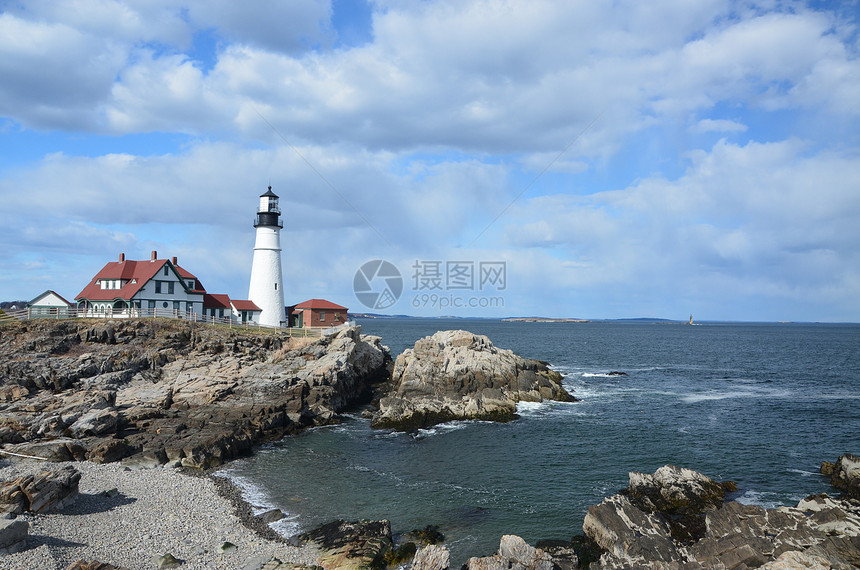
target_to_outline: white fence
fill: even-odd
[[[125,310],[105,313],[73,307],[61,308],[30,307],[26,309],[14,310],[4,310],[0,315],[0,322],[16,320],[90,318],[170,318],[226,326],[239,329],[263,329],[278,330],[291,336],[300,337],[319,337],[332,335],[349,326],[354,326],[356,322],[350,321],[338,326],[326,328],[274,327],[253,322],[243,322],[227,317],[218,317],[203,315],[198,313],[159,308],[140,308],[134,307]]]

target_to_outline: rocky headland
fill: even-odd
[[[218,477],[190,477],[250,451],[252,446],[308,427],[337,421],[337,413],[382,393],[371,423],[377,427],[412,430],[455,419],[515,419],[517,401],[574,400],[545,362],[524,359],[492,345],[488,338],[463,331],[445,331],[420,340],[392,364],[380,339],[351,328],[324,339],[309,340],[175,321],[141,321],[37,321],[0,327],[0,440],[5,457],[0,464],[0,568],[245,568],[252,570],[322,567],[326,570],[394,567],[411,563],[412,570],[447,570],[451,560],[442,536],[431,527],[394,539],[388,521],[335,521],[288,541],[272,533],[266,523],[283,515],[277,511],[255,516]],[[664,570],[776,568],[860,568],[860,458],[847,454],[821,468],[840,496],[814,495],[789,508],[767,509],[732,501],[733,483],[715,481],[693,470],[668,465],[651,474],[629,473],[629,487],[589,508],[580,534],[567,541],[543,541],[532,546],[513,534],[502,537],[496,554],[469,559],[466,570],[660,569]]]
[[[334,422],[337,413],[370,396],[373,385],[387,379],[388,352],[378,337],[360,335],[360,327],[347,328],[333,336],[311,339],[168,319],[104,320],[33,321],[0,327],[0,441],[4,451],[59,461],[87,459],[99,463],[122,460],[127,463],[172,464],[205,470],[249,452],[252,446],[308,427]]]
[[[378,411],[372,415],[371,426],[410,431],[454,420],[477,420],[510,421],[516,417],[516,404],[521,401],[534,402],[553,400],[568,402],[577,401],[562,387],[562,376],[550,368],[546,362],[523,358],[509,350],[497,348],[487,337],[460,330],[441,331],[417,341],[412,349],[406,349],[395,361],[391,380],[392,390],[380,399]]]

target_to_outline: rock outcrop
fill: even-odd
[[[480,558],[474,557],[469,559],[465,566],[466,570],[508,570],[514,568],[525,570],[554,570],[553,558],[541,550],[529,545],[520,537],[513,535],[506,535],[501,538],[498,553],[492,556]]]
[[[498,552],[494,555],[485,557],[471,557],[463,567],[463,570],[553,570],[571,569],[579,567],[576,555],[569,550],[561,554],[559,558],[555,558],[543,550],[527,544],[521,537],[513,535],[506,535],[501,538]],[[410,567],[414,570],[448,570],[450,565],[450,554],[445,546],[430,545],[420,549],[416,554]]]
[[[353,522],[338,520],[324,525],[310,532],[300,535],[299,540],[313,543],[321,550],[317,563],[326,570],[354,570],[383,567],[383,556],[392,549],[393,545],[390,524],[388,520],[374,521],[365,520]]]
[[[0,518],[0,556],[20,551],[26,549],[26,543],[29,530],[29,523],[22,520],[13,520],[4,518]]]
[[[282,332],[231,329],[171,319],[137,320],[102,320],[34,321],[0,327],[0,443],[5,451],[43,457],[56,461],[89,459],[103,463],[131,457],[141,465],[172,462],[194,468],[211,468],[249,451],[254,444],[335,420],[335,414],[369,395],[371,385],[387,378],[388,353],[378,337],[360,336],[360,327],[351,327],[323,339],[291,338]]]
[[[0,483],[0,511],[12,515],[17,515],[23,512],[44,513],[59,511],[74,502],[79,493],[79,482],[82,474],[70,466],[55,470],[46,470],[34,475],[23,476],[13,480]]]
[[[417,551],[411,565],[411,570],[448,570],[450,566],[450,553],[446,547],[439,545],[427,545]]]
[[[464,331],[440,331],[431,336],[418,340],[412,349],[407,349],[396,358],[392,378],[393,391],[380,399],[379,410],[372,416],[372,426],[379,428],[390,428],[409,431],[453,420],[473,419],[507,421],[516,418],[516,403],[522,401],[539,402],[545,400],[576,401],[562,386],[560,374],[550,369],[546,363],[517,356],[511,351],[495,347],[487,337]]]
[[[845,454],[838,459],[836,463],[823,462],[821,468],[821,473],[830,477],[830,481],[831,485],[839,490],[848,497],[855,499],[860,500],[860,458],[851,454]]]
[[[850,499],[834,499],[825,495],[816,495],[803,500],[796,507],[764,508],[725,500],[725,490],[734,488],[732,484],[716,482],[697,472],[667,465],[651,475],[630,473],[630,486],[619,494],[605,499],[601,504],[590,507],[583,524],[583,530],[604,552],[599,561],[600,569],[647,568],[787,568],[798,567],[853,568],[860,566],[860,504]],[[811,566],[790,566],[798,561]]]

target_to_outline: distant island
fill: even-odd
[[[589,323],[593,321],[585,319],[561,318],[531,317],[514,317],[512,318],[504,318],[500,320],[503,322],[536,322],[559,323]]]

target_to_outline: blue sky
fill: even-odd
[[[282,199],[286,303],[322,297],[364,312],[352,289],[356,270],[368,260],[387,259],[402,272],[405,290],[396,305],[375,312],[471,316],[537,315],[594,318],[657,316],[676,319],[860,321],[860,40],[857,2],[596,2],[475,0],[399,1],[296,0],[266,3],[79,0],[0,3],[0,300],[31,299],[48,288],[72,299],[98,269],[124,252],[129,259],[175,256],[213,292],[247,297],[257,199],[270,183]],[[414,262],[506,263],[505,287],[414,289]]]

